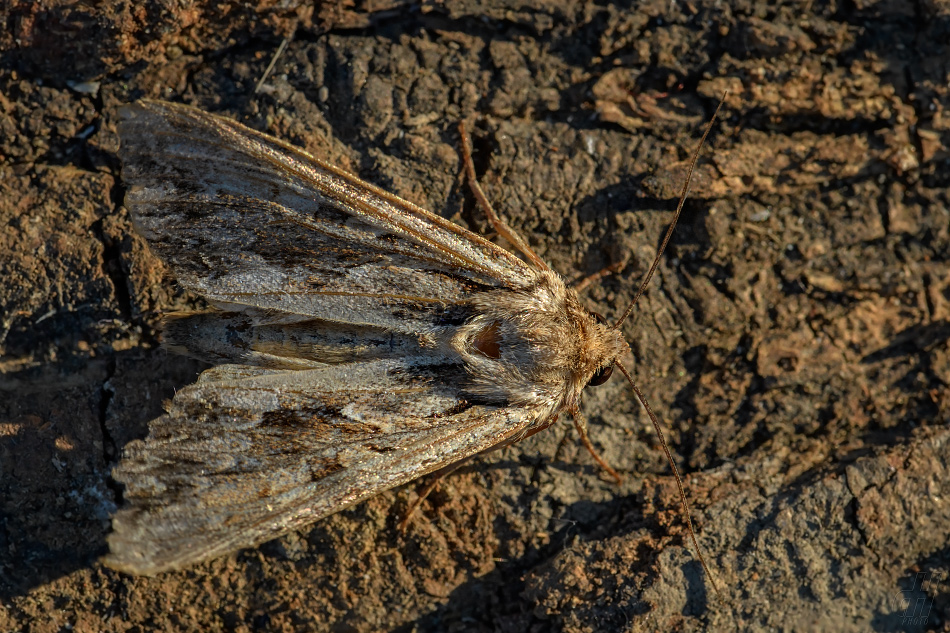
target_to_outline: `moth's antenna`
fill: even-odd
[[[720,602],[723,603],[723,596],[715,577],[710,570],[697,539],[684,486],[659,422],[648,402],[620,360],[616,359],[614,363],[620,370],[631,386],[637,398],[648,414],[671,468],[676,482],[690,537],[698,557],[706,575],[710,580]],[[691,178],[701,150],[728,94],[724,92],[720,101],[702,136],[699,144],[691,159],[686,178],[674,216],[657,252],[656,256],[635,297],[612,329],[619,329],[625,320],[631,313],[655,273],[662,255],[671,237],[676,224],[680,216],[688,194]]]
[[[635,297],[616,324],[611,329],[618,329],[630,314],[652,278],[668,243],[678,220],[688,194],[691,178],[701,150],[709,134],[723,104],[729,92],[724,92],[720,101],[704,132],[699,144],[691,160],[685,181],[674,216],[654,259],[652,265],[641,284]]]
[[[711,572],[696,537],[695,530],[691,518],[690,510],[684,486],[659,422],[648,402],[622,363],[618,358],[614,363],[621,371],[632,387],[638,399],[646,411],[651,420],[674,475],[690,536],[698,558],[707,576],[710,580],[720,602],[723,603],[723,596],[715,577]]]

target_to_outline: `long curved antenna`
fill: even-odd
[[[723,597],[718,583],[709,568],[697,539],[691,517],[690,510],[684,486],[659,422],[657,418],[645,397],[635,383],[625,367],[618,359],[613,362],[618,367],[630,384],[640,402],[649,416],[674,475],[690,536],[697,555],[706,574],[710,580],[720,602],[723,603]]]
[[[662,255],[667,246],[680,215],[688,194],[691,178],[701,150],[709,134],[723,104],[729,92],[724,92],[722,97],[714,113],[705,130],[698,146],[692,157],[676,211],[668,229],[658,250],[652,265],[640,286],[635,297],[616,324],[612,325],[612,329],[618,329],[630,314],[652,278],[657,268]]]

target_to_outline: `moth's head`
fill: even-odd
[[[587,347],[589,351],[590,362],[585,372],[590,374],[586,381],[585,386],[597,386],[603,384],[610,378],[615,362],[620,355],[629,348],[620,331],[611,327],[603,316],[595,312],[591,312],[587,328],[588,333]]]
[[[585,310],[583,324],[579,329],[581,333],[577,367],[574,378],[574,391],[578,396],[585,387],[595,387],[606,383],[611,376],[616,362],[624,353],[629,351],[629,345],[623,337],[619,328],[612,327],[601,314]]]

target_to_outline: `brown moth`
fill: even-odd
[[[137,229],[172,270],[181,286],[206,298],[214,311],[170,317],[163,336],[167,347],[217,364],[175,395],[166,414],[151,422],[147,440],[130,442],[112,476],[125,486],[125,506],[114,516],[106,564],[129,573],[148,574],[180,568],[278,537],[369,497],[482,452],[517,441],[554,423],[561,411],[573,416],[586,446],[591,447],[578,411],[584,387],[603,382],[615,364],[629,377],[618,358],[629,349],[619,329],[583,307],[574,291],[492,213],[476,183],[473,187],[498,232],[525,254],[527,262],[481,237],[317,159],[295,147],[230,120],[181,105],[142,100],[124,109],[119,129],[127,205]],[[463,154],[475,183],[466,139]]]

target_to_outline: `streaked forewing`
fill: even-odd
[[[434,322],[428,315],[476,290],[530,285],[534,272],[517,257],[462,228],[318,160],[299,149],[233,122],[186,106],[142,100],[123,109],[120,128],[123,179],[130,187],[125,201],[137,226],[158,253],[172,266],[179,283],[223,308],[239,312],[247,307],[404,331]]]
[[[150,574],[186,566],[240,548],[252,546],[308,524],[356,502],[519,436],[545,415],[540,409],[476,406],[464,402],[453,385],[462,383],[459,366],[430,364],[421,359],[371,361],[298,371],[227,365],[205,371],[197,383],[177,392],[168,414],[152,421],[148,439],[129,444],[113,477],[125,485],[126,506],[114,517],[107,565],[132,573]]]

